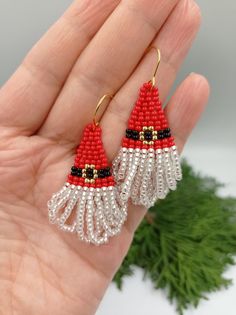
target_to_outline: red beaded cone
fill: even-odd
[[[133,203],[146,206],[148,208],[154,204],[157,199],[164,199],[170,188],[172,190],[176,189],[176,181],[181,180],[182,176],[178,153],[160,101],[159,96],[158,89],[149,82],[142,85],[140,90],[139,97],[136,102],[130,117],[126,131],[126,135],[123,139],[122,143],[122,147],[113,163],[113,172],[117,183],[120,188],[121,199],[126,200],[131,197]]]
[[[60,191],[53,195],[48,204],[50,222],[57,224],[62,230],[70,232],[77,232],[81,240],[99,245],[107,242],[109,237],[119,233],[127,215],[127,205],[121,201],[117,190],[114,185],[114,181],[103,146],[101,138],[101,127],[90,124],[85,128],[81,142],[77,150],[77,154],[66,183]],[[72,219],[72,223],[66,223]]]

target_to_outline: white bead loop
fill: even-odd
[[[125,203],[131,197],[132,202],[137,205],[143,205],[147,208],[153,206],[156,200],[165,198],[169,190],[176,190],[177,181],[182,180],[182,175],[180,161],[176,146],[171,146],[173,147],[155,150],[153,149],[131,149],[121,148],[116,159],[113,161],[113,173],[119,189],[120,197]]]
[[[121,232],[122,226],[126,219],[127,215],[127,204],[122,201],[117,191],[116,187],[91,188],[72,185],[66,183],[62,189],[58,193],[54,194],[48,204],[48,213],[50,222],[57,225],[62,231],[73,233],[77,233],[80,240],[97,245],[100,245],[108,242],[109,238],[116,235]],[[72,216],[75,211],[75,218],[70,225],[65,222]]]

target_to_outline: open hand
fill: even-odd
[[[192,44],[200,23],[200,12],[193,0],[92,0],[76,0],[67,11],[35,46],[22,63],[15,73],[0,91],[0,292],[0,314],[35,315],[53,314],[62,315],[89,315],[94,314],[111,279],[121,263],[130,245],[134,232],[145,213],[146,209],[130,206],[128,212],[128,219],[120,235],[111,239],[107,245],[96,247],[80,242],[75,235],[63,233],[48,223],[47,202],[51,195],[61,187],[72,164],[76,147],[79,143],[83,127],[92,120],[94,109],[98,100],[103,94],[110,93],[115,95],[102,119],[103,143],[111,161],[118,151],[128,118],[138,94],[138,90],[142,83],[150,79],[155,60],[151,52],[142,57],[146,49],[151,43],[162,51],[162,59],[157,78],[161,99],[164,102],[175,79],[178,70]],[[165,111],[179,150],[181,150],[202,112],[207,101],[209,90],[208,84],[205,78],[196,74],[190,74],[181,84],[167,105]]]

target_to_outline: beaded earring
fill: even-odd
[[[113,163],[113,170],[114,176],[120,191],[121,198],[126,202],[130,196],[133,204],[139,205],[143,205],[148,208],[152,206],[156,200],[165,198],[169,190],[176,190],[176,181],[181,180],[182,175],[178,152],[173,138],[159,98],[159,93],[157,87],[155,87],[155,78],[161,59],[160,50],[150,46],[157,51],[157,64],[152,79],[140,88],[139,97],[136,102],[128,122],[128,128],[122,142],[122,146],[118,154]]]
[[[110,237],[119,233],[127,216],[127,204],[121,200],[116,187],[114,181],[103,146],[101,136],[101,128],[96,118],[97,113],[101,105],[106,98],[111,96],[107,94],[100,99],[96,108],[93,122],[85,127],[81,142],[77,149],[77,153],[70,173],[65,184],[61,190],[53,195],[48,203],[49,217],[50,222],[57,225],[62,230],[68,232],[76,232],[81,240],[98,245],[106,243]]]

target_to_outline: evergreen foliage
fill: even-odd
[[[234,264],[234,256],[236,252],[236,199],[219,197],[217,193],[221,185],[215,179],[198,175],[185,160],[183,164],[183,179],[176,191],[170,193],[166,199],[157,203],[152,207],[136,232],[132,245],[122,265],[114,278],[117,285],[121,289],[124,276],[132,275],[134,265],[143,268],[145,276],[150,277],[156,289],[164,289],[170,301],[175,303],[179,314],[192,305],[196,307],[201,299],[207,298],[207,294],[229,285],[231,280],[225,278],[223,274],[227,267]]]

